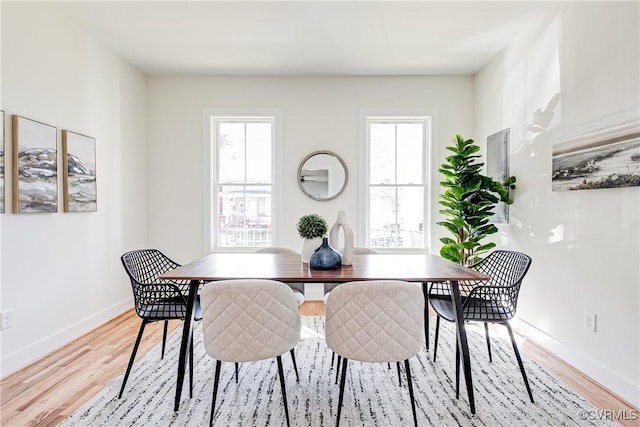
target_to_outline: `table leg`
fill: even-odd
[[[424,319],[425,337],[425,341],[427,352],[429,349],[429,298],[428,293],[429,291],[428,286],[429,282],[422,282],[422,286],[424,297],[425,302],[424,313]]]
[[[463,369],[470,408],[472,414],[476,414],[475,407],[470,361],[466,332],[462,310],[462,303],[458,281],[452,280],[454,281],[450,281],[451,295],[458,340],[457,340],[461,357],[462,357]]]
[[[187,359],[192,337],[192,332],[195,302],[200,282],[196,280],[192,280],[190,284],[189,293],[187,301],[187,310],[183,326],[183,330],[180,351],[178,366],[178,374],[174,407],[174,412],[178,412],[180,403],[181,395],[185,374]]]

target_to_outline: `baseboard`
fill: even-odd
[[[16,371],[23,368],[53,351],[108,321],[132,307],[132,302],[130,297],[61,330],[47,336],[29,345],[3,357],[0,364],[0,379]]]
[[[638,384],[634,384],[627,379],[613,372],[607,367],[595,361],[586,355],[576,351],[527,322],[520,319],[518,323],[518,331],[548,351],[569,364],[632,405],[636,407],[640,407],[640,388]]]

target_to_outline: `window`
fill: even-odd
[[[365,116],[365,129],[366,177],[364,181],[365,193],[365,231],[367,247],[379,248],[425,249],[427,240],[428,211],[424,202],[428,200],[427,169],[428,142],[430,133],[430,117],[379,117]]]
[[[212,225],[211,248],[247,248],[272,246],[273,198],[273,161],[275,133],[275,117],[213,117],[211,119],[212,156],[213,162],[211,193]]]

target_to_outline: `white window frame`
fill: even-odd
[[[358,232],[360,245],[369,246],[370,216],[369,194],[370,190],[370,177],[369,122],[388,122],[392,123],[421,121],[424,125],[424,133],[423,156],[422,160],[424,213],[424,247],[418,248],[375,248],[380,252],[429,253],[431,244],[431,212],[432,202],[431,198],[433,181],[432,172],[434,139],[437,134],[437,110],[433,109],[375,109],[361,108],[359,112],[359,171],[359,189]]]
[[[278,232],[280,220],[283,216],[280,200],[282,181],[282,112],[278,109],[214,109],[210,108],[203,111],[203,162],[204,180],[203,191],[204,233],[203,250],[204,254],[215,252],[253,252],[258,248],[252,247],[224,247],[218,246],[218,227],[217,214],[219,210],[218,189],[219,183],[216,169],[218,152],[216,132],[216,123],[226,121],[247,121],[268,119],[272,122],[271,191],[271,245],[278,245],[280,241]]]

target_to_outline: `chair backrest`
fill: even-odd
[[[121,258],[124,268],[132,282],[139,284],[151,284],[161,282],[158,276],[181,266],[169,258],[157,249],[141,249],[127,252],[121,256]]]
[[[282,354],[292,349],[300,339],[301,325],[297,302],[292,290],[285,283],[269,280],[225,280],[207,283],[200,291],[202,310],[204,343],[207,353],[215,359],[227,362],[242,362],[268,359]]]
[[[404,360],[416,355],[421,348],[424,331],[424,297],[420,285],[401,281],[366,281],[344,283],[334,289],[327,303],[326,314],[325,336],[327,344],[335,353],[349,359],[368,362],[390,362]]]
[[[157,249],[141,249],[127,252],[121,256],[123,266],[131,282],[136,312],[140,317],[146,318],[151,317],[184,318],[186,310],[186,296],[188,292],[188,282],[161,280],[159,276],[180,266]]]
[[[279,254],[290,254],[294,255],[299,254],[298,252],[293,249],[285,247],[273,246],[269,247],[263,247],[256,250],[255,253]]]
[[[463,302],[464,318],[469,319],[492,321],[505,320],[513,318],[516,312],[520,288],[524,277],[528,271],[532,261],[528,255],[515,251],[497,250],[492,252],[472,268],[489,276],[490,280],[482,282],[472,288],[468,299]]]
[[[373,249],[365,247],[354,247],[354,255],[369,254],[377,254],[377,251]]]
[[[520,286],[520,285],[530,266],[532,260],[529,256],[520,252],[505,250],[495,250],[488,255],[482,260],[473,266],[474,269],[489,276],[490,281],[483,283],[489,286],[502,287]]]

